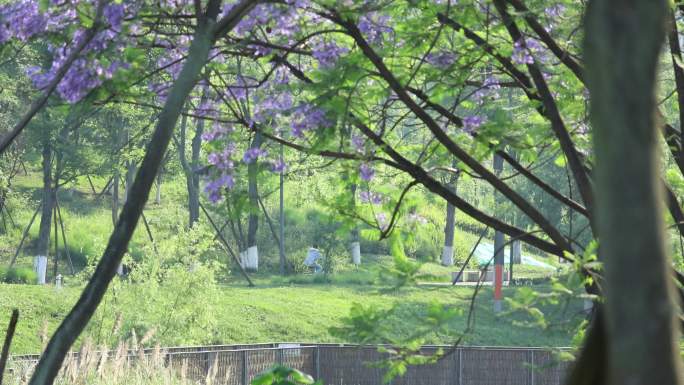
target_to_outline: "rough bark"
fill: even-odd
[[[665,38],[665,23],[669,5],[663,0],[605,0],[591,2],[587,8],[585,48],[587,83],[590,89],[596,160],[596,208],[597,230],[601,245],[601,253],[605,266],[605,322],[608,384],[682,384],[681,358],[678,353],[678,328],[675,315],[674,285],[670,277],[670,262],[665,252],[662,207],[663,196],[658,170],[655,82],[659,51]]]

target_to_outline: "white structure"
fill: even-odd
[[[441,258],[441,262],[443,266],[449,266],[453,265],[453,246],[443,246],[443,248]]]
[[[358,242],[353,242],[351,243],[352,263],[357,266],[360,265],[361,261],[360,244],[360,242],[356,241]]]
[[[241,264],[244,269],[249,270],[258,271],[258,251],[257,246],[251,246],[247,250],[240,253],[240,258]]]
[[[34,259],[34,270],[37,276],[37,283],[41,285],[46,284],[46,279],[47,265],[48,261],[47,256],[36,256]]]

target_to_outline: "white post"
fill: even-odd
[[[34,259],[34,270],[37,275],[37,283],[41,285],[46,284],[46,279],[47,263],[48,261],[47,256],[36,256]]]
[[[443,246],[442,254],[441,258],[441,262],[443,266],[449,266],[453,265],[453,246]]]
[[[240,253],[240,258],[241,264],[244,269],[251,270],[255,271],[258,270],[258,251],[257,246],[253,246]]]
[[[353,242],[351,243],[352,261],[353,264],[358,266],[361,262],[360,243],[360,242],[356,241],[358,242]]]

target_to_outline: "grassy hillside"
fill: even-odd
[[[466,328],[473,288],[410,285],[393,291],[392,257],[367,253],[372,248],[381,252],[386,244],[366,238],[362,266],[357,268],[349,263],[345,255],[337,255],[334,272],[328,277],[308,275],[276,276],[278,255],[267,224],[261,223],[259,237],[262,269],[254,277],[257,287],[247,289],[224,251],[213,239],[213,232],[205,222],[192,232],[184,229],[186,218],[184,187],[181,180],[167,180],[162,187],[162,204],[148,203],[145,213],[156,242],[156,251],[141,224],[136,232],[127,260],[136,267],[128,281],[116,280],[84,334],[98,344],[112,345],[135,334],[147,344],[178,345],[188,344],[251,343],[277,341],[354,342],[349,338],[331,333],[330,328],[342,326],[354,303],[373,309],[395,308],[383,322],[375,341],[382,342],[411,334],[422,327],[429,307],[436,303],[458,311],[445,329],[431,331],[424,336],[424,343],[448,343],[456,339]],[[59,197],[71,254],[78,269],[86,268],[75,276],[66,275],[64,288],[0,284],[0,325],[6,324],[12,307],[20,308],[21,316],[13,353],[39,352],[44,335],[52,332],[74,303],[94,264],[100,256],[112,228],[108,195],[97,198],[84,178],[77,183],[62,190]],[[468,335],[466,343],[480,345],[552,346],[568,345],[581,318],[579,305],[576,299],[563,306],[543,307],[547,311],[546,326],[541,328],[521,310],[496,316],[492,315],[491,290],[484,287],[475,303],[473,317],[475,325]],[[0,235],[0,267],[7,265],[40,198],[40,179],[38,174],[30,173],[16,178],[9,205],[16,225]],[[307,213],[313,210],[326,211],[323,207],[303,198],[311,194],[285,186],[288,205],[287,254],[295,263],[304,256],[316,226]],[[423,214],[432,222],[414,245],[414,255],[421,256],[418,282],[447,282],[455,268],[439,266],[437,260],[441,236],[439,228],[441,205],[425,203]],[[463,261],[479,236],[461,229],[475,226],[459,213],[455,259]],[[38,226],[37,220],[18,259],[18,265],[30,268]],[[549,273],[534,268],[517,268],[517,274],[534,277]],[[275,198],[264,203],[275,217]],[[100,190],[107,180],[94,178],[95,189]],[[506,297],[516,296],[516,289],[505,289]],[[69,273],[62,262],[60,272]],[[48,270],[52,274],[52,260]]]
[[[214,318],[209,327],[198,333],[192,324],[174,330],[175,335],[161,335],[161,329],[147,343],[176,344],[244,343],[289,341],[341,342],[341,338],[331,335],[329,328],[342,325],[343,318],[348,316],[352,303],[381,308],[397,305],[397,313],[385,322],[394,335],[407,335],[417,328],[427,306],[434,301],[462,311],[449,325],[449,331],[429,334],[426,338],[425,343],[450,343],[465,329],[467,311],[472,293],[471,288],[434,288],[412,287],[396,292],[386,293],[372,287],[348,285],[302,285],[274,286],[261,279],[257,288],[231,285],[220,288],[215,300],[208,300],[203,306],[212,313]],[[77,298],[79,288],[65,288],[59,291],[51,287],[0,284],[0,324],[7,324],[11,307],[19,308],[21,316],[13,348],[15,354],[37,352],[41,346],[41,333],[53,331]],[[532,346],[568,346],[573,334],[572,327],[579,323],[579,304],[573,302],[568,308],[550,313],[549,318],[558,322],[564,320],[569,324],[557,323],[544,331],[537,327],[514,325],[515,321],[527,320],[521,313],[507,314],[497,317],[492,314],[491,289],[484,289],[476,301],[475,314],[476,325],[467,338],[467,343],[477,345]],[[101,342],[109,341],[117,317],[104,320],[102,315],[120,311],[123,323],[133,322],[142,328],[146,311],[143,307],[151,305],[145,298],[137,298],[126,305],[136,305],[126,308],[105,302],[87,329],[87,336],[97,341],[99,334]],[[170,306],[163,309],[155,307],[161,319],[173,316],[174,309]],[[119,338],[130,337],[130,329],[125,331],[113,331]],[[158,315],[152,315],[148,321],[156,324]],[[512,290],[506,289],[505,296],[513,295]],[[145,330],[138,330],[140,336]]]

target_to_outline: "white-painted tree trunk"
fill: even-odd
[[[37,276],[37,283],[41,285],[46,284],[46,276],[48,259],[47,256],[36,256],[34,259],[34,270]]]
[[[353,242],[351,243],[352,263],[357,266],[361,264],[361,259],[360,242]]]
[[[516,240],[511,243],[510,255],[511,261],[514,264],[520,264],[521,262],[521,242],[520,240]]]
[[[257,246],[253,246],[240,253],[240,258],[242,267],[247,270],[258,271],[258,251]]]
[[[443,248],[441,257],[441,261],[442,265],[446,266],[450,266],[453,265],[453,246],[448,246],[444,245]]]

